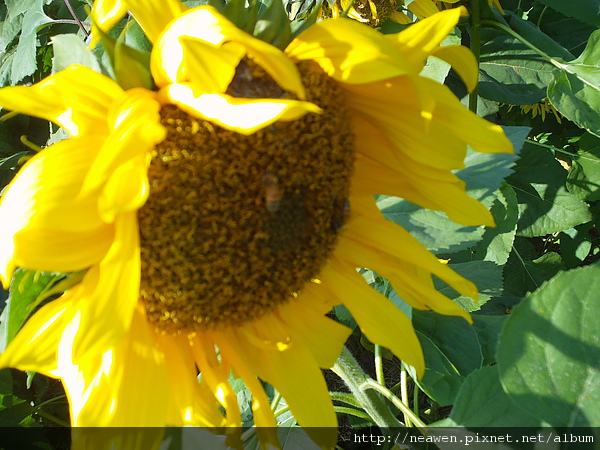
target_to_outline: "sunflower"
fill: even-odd
[[[278,445],[272,428],[276,423],[261,381],[269,382],[283,395],[300,425],[323,447],[334,446],[336,418],[321,369],[333,366],[351,330],[325,316],[335,305],[345,304],[369,340],[387,348],[422,375],[424,363],[421,347],[409,319],[387,299],[368,285],[355,268],[368,267],[388,278],[401,298],[414,307],[471,319],[465,311],[433,288],[433,274],[464,294],[476,299],[476,287],[436,259],[406,231],[383,218],[376,206],[373,194],[397,195],[428,208],[445,211],[452,219],[467,225],[494,225],[490,211],[465,193],[464,184],[451,171],[462,168],[467,145],[484,152],[511,152],[511,146],[501,129],[466,110],[447,87],[418,75],[427,57],[433,54],[453,63],[471,88],[475,80],[475,65],[466,48],[438,46],[459,20],[460,9],[449,10],[422,21],[399,34],[385,36],[357,22],[341,18],[319,22],[297,36],[283,51],[242,31],[209,5],[188,9],[175,0],[155,2],[129,0],[125,3],[152,42],[151,69],[157,90],[123,89],[112,80],[76,64],[30,87],[11,87],[0,90],[2,107],[54,121],[72,136],[48,147],[29,160],[8,187],[0,205],[0,277],[7,288],[16,267],[64,273],[86,271],[82,282],[39,309],[28,321],[0,357],[0,366],[34,371],[62,379],[69,399],[73,426],[211,426],[240,428],[241,420],[236,396],[228,380],[232,371],[252,391],[254,419],[264,444]],[[330,428],[316,434],[314,426]]]

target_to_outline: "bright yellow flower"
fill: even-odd
[[[284,52],[237,29],[211,6],[186,10],[178,1],[127,1],[127,6],[154,44],[150,64],[157,92],[137,88],[125,91],[109,79],[82,66],[72,66],[33,86],[0,89],[0,106],[51,120],[65,128],[73,137],[44,149],[27,163],[6,190],[0,206],[0,276],[7,287],[16,267],[55,272],[87,271],[82,282],[35,313],[0,357],[0,366],[34,371],[62,379],[70,401],[73,426],[241,426],[238,400],[227,379],[232,370],[253,393],[254,422],[261,428],[276,424],[260,379],[268,382],[281,392],[302,427],[332,427],[313,438],[326,448],[335,445],[336,416],[320,369],[333,366],[350,331],[324,315],[336,304],[346,305],[370,341],[386,347],[423,375],[423,353],[409,319],[387,299],[367,285],[355,269],[365,266],[388,278],[399,295],[415,308],[470,318],[466,312],[433,288],[432,273],[465,295],[476,298],[476,287],[440,262],[403,229],[384,219],[375,204],[373,194],[395,195],[445,213],[464,225],[494,225],[489,211],[465,193],[464,184],[452,172],[463,167],[467,144],[482,152],[509,152],[512,147],[500,128],[481,119],[464,108],[447,87],[419,75],[427,56],[434,54],[452,62],[472,87],[476,71],[463,49],[438,45],[459,20],[459,9],[439,13],[399,34],[385,36],[355,21],[340,19],[322,21],[296,37]],[[277,445],[271,430],[263,429],[262,442]]]

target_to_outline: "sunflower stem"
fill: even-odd
[[[401,371],[401,400],[404,405],[409,409],[410,409],[408,398],[407,381],[407,372],[403,367]],[[410,416],[404,413],[404,419],[406,427],[411,427],[412,425],[411,421]]]
[[[401,427],[401,423],[398,420],[392,413],[387,405],[378,394],[371,389],[362,389],[370,382],[387,391],[387,389],[368,377],[348,349],[345,346],[342,352],[332,369],[346,384],[358,402],[376,424],[383,429],[396,427]]]
[[[367,379],[367,380],[360,388],[364,390],[368,389],[372,389],[382,394],[383,395],[407,416],[424,435],[428,435],[425,424],[397,397],[390,391],[386,388],[380,385],[371,379]]]
[[[26,136],[22,135],[20,138],[21,143],[22,143],[29,148],[35,151],[36,152],[40,152],[42,149],[43,148],[34,143],[28,140]]]
[[[352,408],[338,406],[334,406],[334,410],[336,413],[340,413],[357,417],[364,420],[369,420],[371,419],[368,414],[367,414],[363,411]]]
[[[419,399],[419,388],[417,384],[413,382],[413,411],[418,418],[419,414],[419,403],[418,405]]]
[[[383,370],[382,356],[381,347],[375,343],[374,349],[375,347],[375,366],[377,382],[383,386],[386,386]]]
[[[67,422],[57,418],[43,411],[42,409],[38,408],[34,408],[34,412],[39,415],[52,422],[62,427],[70,427],[70,423]]]
[[[481,18],[479,0],[473,0],[470,2],[471,8],[471,12],[470,19],[471,25],[470,48],[475,57],[478,70],[479,71],[481,40]],[[469,96],[469,109],[477,115],[478,86],[477,84]]]

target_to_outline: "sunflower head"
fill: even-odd
[[[262,27],[260,11],[245,21],[233,2],[230,11],[238,25],[210,5],[189,9],[177,1],[128,0],[112,11],[102,9],[111,2],[96,3],[97,16],[115,17],[129,9],[153,45],[149,61],[153,88],[123,87],[102,75],[76,64],[33,86],[0,89],[1,106],[52,120],[69,130],[72,137],[46,148],[28,162],[5,191],[0,212],[0,230],[0,275],[7,284],[16,267],[55,272],[85,271],[82,281],[32,316],[0,358],[0,366],[41,372],[64,380],[74,426],[224,426],[240,430],[242,422],[237,397],[229,378],[233,371],[253,394],[253,418],[267,444],[278,445],[271,431],[276,423],[263,383],[271,383],[287,401],[296,419],[322,447],[334,447],[336,414],[320,369],[333,366],[351,330],[326,316],[334,306],[344,303],[370,341],[382,345],[423,375],[425,359],[410,320],[393,303],[366,284],[356,268],[368,267],[390,280],[399,296],[413,307],[471,319],[466,311],[434,289],[433,274],[466,296],[477,298],[476,287],[439,261],[403,229],[384,219],[375,204],[375,194],[394,195],[444,213],[465,225],[494,224],[489,210],[465,193],[465,185],[454,173],[463,166],[467,145],[484,152],[507,152],[512,147],[500,128],[467,111],[446,87],[419,75],[427,57],[433,55],[453,63],[470,87],[474,84],[475,60],[466,48],[439,45],[458,22],[461,10],[450,10],[421,21],[397,35],[385,35],[349,19],[324,20],[306,29],[286,45],[265,37],[276,28]],[[310,430],[316,426],[329,427],[322,435]]]

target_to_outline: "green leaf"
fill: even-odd
[[[0,351],[4,351],[7,346],[25,322],[32,312],[29,307],[56,281],[62,277],[62,275],[30,271],[23,269],[17,269],[12,279],[10,294],[5,308],[2,313],[0,322]]]
[[[475,311],[480,309],[483,304],[487,302],[490,298],[501,295],[503,290],[502,268],[493,262],[489,261],[477,261],[472,261],[454,264],[450,263],[449,267],[459,274],[476,284],[479,292],[479,298],[477,302],[467,297],[461,295],[444,282],[436,277],[434,281],[435,287],[443,294],[459,304],[467,311]]]
[[[579,150],[577,154],[573,159],[572,166],[567,179],[567,189],[581,199],[587,201],[595,201],[600,200],[600,138],[590,133],[586,133],[579,139]]]
[[[79,64],[88,67],[97,72],[102,73],[100,65],[95,55],[91,52],[83,41],[76,34],[64,34],[53,36],[51,40],[53,47],[52,72],[55,73],[65,69],[68,66],[72,64]]]
[[[592,32],[597,28],[573,18],[569,18],[562,14],[550,8],[539,8],[543,13],[541,17],[540,29],[546,34],[550,36],[563,47],[577,57],[582,52]],[[536,20],[540,20],[539,14]]]
[[[544,146],[528,141],[524,146],[519,159],[515,167],[515,173],[507,178],[507,182],[515,191],[519,205],[520,218],[518,224],[518,235],[529,237],[541,236],[565,230],[591,220],[591,214],[587,204],[569,192],[565,187],[567,172]]]
[[[474,251],[477,259],[481,259],[487,261],[491,261],[501,266],[505,265],[511,251],[515,237],[518,219],[518,204],[516,195],[514,191],[508,184],[504,184],[497,193],[497,199],[492,206],[491,211],[497,226],[493,228],[487,228],[482,239],[475,248]]]
[[[0,395],[0,423],[3,426],[11,426],[16,427],[34,412],[32,406],[26,401],[10,394],[5,395]]]
[[[540,0],[541,3],[558,11],[568,17],[572,17],[596,27],[600,27],[600,6],[598,0],[579,0],[571,2],[566,2],[563,0]]]
[[[553,252],[549,252],[538,258],[533,260],[526,259],[520,252],[521,251],[516,245],[505,267],[504,274],[504,279],[505,293],[509,295],[521,296],[538,288],[545,281],[549,280],[560,271],[565,269],[561,256],[557,253]]]
[[[496,351],[498,338],[509,315],[491,315],[473,314],[472,317],[480,346],[483,356],[483,361],[482,365],[487,365],[497,362]]]
[[[440,315],[436,313],[414,310],[412,321],[424,351],[426,366],[425,376],[417,382],[421,389],[442,406],[452,404],[460,386],[468,374],[481,367],[483,358],[481,352],[475,329],[462,318]],[[416,376],[412,377],[416,380]]]
[[[9,79],[11,84],[16,84],[25,77],[34,73],[37,67],[36,54],[36,49],[37,29],[43,25],[52,22],[52,19],[45,15],[43,8],[44,0],[36,0],[26,11],[23,18],[21,33],[17,47],[15,56],[12,60],[11,70]],[[9,4],[9,11],[12,15],[11,9]]]
[[[563,115],[581,127],[595,134],[600,136],[600,30],[596,30],[590,37],[584,52],[575,60],[561,65],[562,71],[558,72],[548,87],[548,97],[553,106]]]
[[[130,22],[125,28],[115,43],[114,52],[114,69],[117,81],[123,89],[129,89],[137,87],[142,87],[148,89],[154,88],[154,81],[150,72],[150,52],[131,47],[125,43],[128,35],[131,34],[130,29],[135,29],[134,22]]]
[[[484,42],[481,49],[480,66],[479,94],[488,99],[503,103],[515,105],[524,105],[537,103],[545,98],[547,86],[553,78],[554,67],[542,57],[513,37],[494,30],[485,30],[483,34]],[[508,10],[506,18],[510,27],[529,41],[555,58],[567,60],[574,59],[572,55],[532,24],[516,16]]]
[[[380,196],[377,201],[377,205],[386,218],[400,225],[408,231],[428,249],[434,251],[439,251],[443,249],[449,251],[456,251],[473,245],[480,240],[484,232],[483,227],[467,227],[456,223],[449,219],[445,213],[426,209],[405,200],[396,197]]]
[[[498,350],[498,360],[502,385],[513,401],[530,414],[543,420],[551,425],[564,427],[593,426],[600,424],[600,315],[598,296],[600,289],[600,267],[598,264],[561,273],[545,284],[514,309],[501,335]]]
[[[559,234],[560,249],[561,255],[568,269],[579,267],[589,254],[592,247],[592,237],[590,234],[593,224],[590,222],[564,231]]]
[[[453,425],[447,424],[447,426],[481,427],[534,427],[542,425],[541,420],[524,411],[502,390],[497,366],[483,367],[469,375],[461,387],[450,415]]]
[[[8,10],[6,5],[0,5],[0,56],[4,53],[9,45],[19,33],[21,29],[23,16],[19,15],[12,19],[8,16]]]

